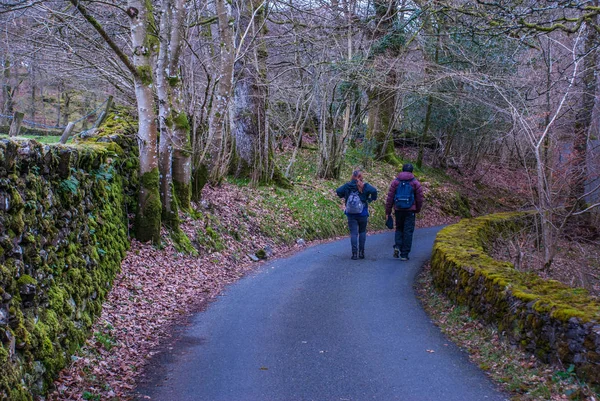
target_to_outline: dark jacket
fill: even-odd
[[[418,213],[421,211],[424,199],[423,189],[419,181],[414,177],[413,173],[409,172],[400,172],[395,179],[391,182],[386,201],[386,215],[392,214],[392,209],[395,209],[394,204],[394,199],[397,188],[399,184],[399,180],[411,180],[411,186],[413,187],[415,196],[415,202],[409,210]]]
[[[337,188],[336,191],[338,197],[343,198],[347,201],[348,197],[351,192],[355,191],[359,192],[359,196],[361,200],[365,205],[365,207],[360,215],[368,215],[368,204],[373,201],[377,200],[377,189],[369,184],[364,182],[363,192],[361,193],[358,189],[357,182],[356,180],[352,180]]]

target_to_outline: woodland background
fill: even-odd
[[[319,152],[317,177],[337,179],[348,146],[360,146],[366,160],[381,159],[398,166],[393,146],[402,144],[417,147],[416,166],[421,169],[426,148],[433,151],[429,165],[472,171],[483,161],[525,170],[530,191],[528,202],[540,211],[545,265],[551,265],[557,237],[576,215],[590,223],[591,211],[598,204],[597,119],[599,9],[598,1],[357,1],[223,1],[199,2],[184,0],[138,1],[18,1],[2,3],[2,113],[6,117],[19,109],[31,120],[49,126],[61,126],[94,108],[111,94],[118,104],[137,107],[141,184],[136,231],[138,239],[158,241],[161,221],[172,228],[178,225],[177,208],[189,209],[191,200],[199,200],[204,183],[220,183],[226,175],[249,178],[255,183],[274,183],[288,187],[296,159],[296,151],[285,165],[278,165],[276,151],[289,143],[297,150],[308,136],[316,142]]]

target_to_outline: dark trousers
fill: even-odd
[[[348,221],[348,228],[349,226],[351,244],[352,248],[352,252],[355,253],[359,250],[364,251],[365,244],[366,238],[366,229],[368,221],[368,216],[347,215]]]
[[[395,213],[396,226],[395,237],[395,248],[399,249],[401,257],[407,257],[411,250],[416,218],[415,217],[415,212],[409,211],[400,211],[396,210]]]

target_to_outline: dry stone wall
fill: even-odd
[[[583,289],[570,287],[553,280],[544,280],[535,274],[517,271],[511,263],[495,260],[487,254],[486,248],[498,234],[515,231],[524,224],[533,224],[534,215],[530,213],[505,213],[473,219],[467,219],[441,230],[435,241],[432,258],[432,273],[435,285],[457,302],[468,306],[488,321],[497,324],[500,331],[524,348],[546,362],[560,362],[565,366],[574,365],[578,374],[591,382],[600,383],[600,303]]]
[[[58,371],[67,364],[71,356],[84,342],[117,273],[128,246],[127,212],[134,212],[137,170],[135,137],[122,133],[102,135],[73,146],[43,145],[32,140],[0,140],[0,399],[27,400],[44,393]]]

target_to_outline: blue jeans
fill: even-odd
[[[364,251],[365,244],[366,238],[366,229],[368,220],[368,216],[347,215],[348,222],[348,226],[350,231],[350,237],[352,249],[352,252],[355,253],[359,250]]]
[[[399,249],[401,257],[407,257],[411,250],[416,218],[415,217],[415,212],[409,211],[400,211],[396,210],[395,213],[396,226],[395,237],[395,243],[394,248]]]

